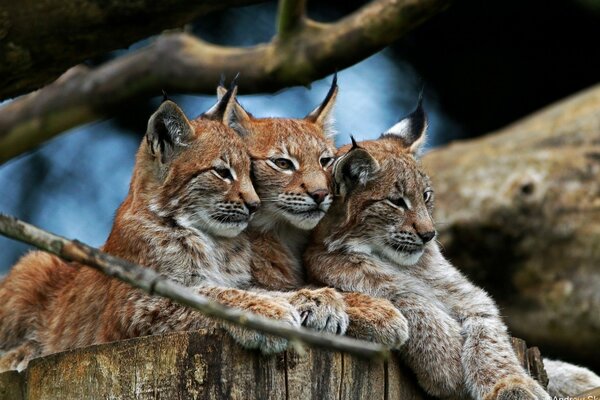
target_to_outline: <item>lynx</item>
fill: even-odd
[[[248,146],[252,161],[253,181],[262,204],[251,220],[247,234],[251,243],[253,254],[252,267],[253,281],[258,289],[277,291],[300,311],[302,326],[339,334],[344,333],[357,338],[375,341],[394,347],[400,347],[408,337],[407,321],[391,303],[383,299],[375,299],[360,293],[340,293],[330,288],[307,288],[302,256],[311,231],[326,213],[332,201],[331,184],[331,166],[333,162],[335,149],[332,138],[334,134],[332,112],[338,91],[336,75],[323,102],[304,118],[254,118],[237,101],[231,116],[230,126],[244,138]],[[370,328],[376,324],[382,326],[386,321],[388,329],[374,330]],[[226,92],[222,84],[218,90],[218,96]]]
[[[443,257],[435,240],[436,233],[432,216],[434,193],[429,179],[418,164],[415,155],[424,139],[427,126],[425,115],[420,102],[415,111],[395,125],[377,140],[355,143],[342,147],[333,168],[336,196],[328,213],[317,227],[305,255],[305,260],[310,280],[316,284],[329,286],[344,291],[354,291],[389,300],[407,317],[410,335],[401,352],[407,364],[414,370],[421,385],[430,394],[440,398],[461,399],[550,399],[549,395],[520,365],[512,349],[506,327],[494,302],[485,291],[475,286]],[[549,360],[547,365],[552,387],[566,387],[568,381],[559,377],[556,370],[561,366]],[[593,388],[593,372],[580,368],[585,383],[576,389]]]
[[[108,253],[148,267],[224,304],[239,308],[295,326],[300,325],[300,314],[290,303],[281,299],[245,290],[252,285],[251,257],[252,251],[249,242],[240,234],[247,226],[251,216],[261,204],[250,179],[250,162],[245,145],[239,135],[223,123],[230,119],[236,88],[227,92],[215,106],[195,120],[189,121],[175,103],[166,100],[149,120],[147,133],[138,151],[129,193],[117,212],[112,230],[103,250]],[[33,252],[23,258],[0,284],[0,350],[8,351],[0,363],[0,369],[23,369],[30,358],[80,346],[163,332],[221,326],[198,313],[161,298],[152,297],[84,266],[66,263],[47,253]],[[269,352],[280,351],[286,347],[286,341],[224,324],[224,328],[243,346]]]

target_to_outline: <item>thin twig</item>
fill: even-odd
[[[0,234],[30,244],[67,260],[87,265],[146,292],[170,299],[185,306],[193,308],[207,315],[218,318],[243,327],[254,329],[288,339],[292,342],[296,341],[317,347],[350,353],[361,357],[386,359],[389,355],[388,350],[377,344],[329,334],[319,333],[302,328],[292,328],[282,323],[222,305],[206,297],[198,295],[187,288],[163,277],[152,270],[115,257],[80,242],[66,239],[48,232],[10,216],[0,214]]]

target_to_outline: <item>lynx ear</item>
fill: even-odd
[[[187,145],[193,137],[193,129],[189,121],[181,109],[173,102],[169,100],[165,100],[154,114],[149,118],[147,129],[146,138],[151,154],[160,158],[160,162],[164,164],[172,160],[179,150]]]
[[[234,95],[230,106],[227,110],[225,121],[226,124],[235,131],[241,136],[244,137],[249,134],[250,130],[249,124],[253,116],[245,110],[238,101]]]
[[[238,101],[236,96],[237,94],[237,75],[232,82],[232,87],[236,91],[232,94],[232,98],[226,110],[224,117],[224,123],[237,132],[242,137],[247,135],[249,130],[248,125],[252,117],[241,105]],[[228,91],[225,87],[224,77],[222,74],[221,80],[217,89],[217,97],[220,102]]]
[[[335,73],[332,82],[331,86],[323,102],[304,118],[308,120],[320,125],[328,136],[333,136],[335,133],[334,126],[334,118],[332,113],[337,95],[338,91],[337,80],[337,73]]]
[[[333,175],[338,194],[343,196],[358,186],[364,186],[372,179],[379,170],[379,163],[371,155],[368,151],[358,146],[353,137],[352,139],[353,147],[347,153],[342,156],[334,163],[333,170]]]
[[[223,96],[219,97],[216,103],[208,110],[201,115],[202,118],[219,121],[226,123],[237,92],[237,86],[233,86],[225,92]]]
[[[411,153],[416,154],[426,139],[426,133],[428,125],[427,118],[422,106],[423,97],[421,92],[416,108],[407,116],[402,119],[388,130],[380,137],[391,137],[400,140],[405,147],[408,148]]]

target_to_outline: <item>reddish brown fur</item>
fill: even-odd
[[[215,234],[207,234],[198,215],[233,210],[239,214],[247,203],[258,203],[258,198],[250,181],[250,161],[244,144],[237,134],[217,120],[202,118],[189,122],[176,106],[164,103],[152,118],[165,118],[165,125],[156,125],[157,133],[149,135],[139,148],[129,193],[117,212],[110,236],[102,249],[108,253],[151,268],[225,304],[244,309],[294,325],[299,324],[299,315],[288,302],[266,296],[237,289],[251,285],[249,265],[251,254],[247,240],[230,236],[230,225],[208,225]],[[0,349],[12,350],[2,362],[3,367],[22,368],[31,356],[50,353],[80,346],[169,331],[207,327],[216,325],[200,314],[164,299],[151,297],[127,285],[82,265],[69,265],[46,253],[34,252],[21,260],[0,285]],[[285,348],[285,341],[226,325],[231,334],[245,346],[259,348],[265,351],[276,351]],[[213,168],[225,161],[236,178],[228,181],[219,177]],[[154,141],[165,132],[187,136],[173,136],[169,145]],[[157,131],[172,126],[176,128],[170,131]]]
[[[231,126],[240,131],[246,140],[253,163],[253,180],[263,204],[251,223],[247,234],[250,239],[254,256],[252,262],[252,272],[255,283],[260,289],[290,291],[306,286],[306,279],[301,257],[311,230],[328,208],[331,201],[332,180],[330,168],[335,147],[331,138],[330,115],[337,91],[335,83],[324,103],[304,119],[270,118],[259,119],[251,117],[238,103],[235,122]],[[350,335],[398,347],[406,340],[406,320],[389,301],[351,293],[338,293],[328,287],[316,290],[302,289],[296,292],[289,292],[285,297],[302,313],[304,326],[321,330],[325,322],[331,320],[341,320],[336,332],[344,331],[346,319],[350,318]],[[279,209],[288,207],[286,200],[290,198],[301,207],[315,207],[310,194],[319,191],[328,194],[318,208],[323,212],[309,222],[300,221]],[[280,157],[295,161],[293,170],[283,171],[275,167],[271,161]],[[375,332],[370,328],[374,321],[386,318],[390,329],[385,332]],[[311,317],[303,318],[310,310]]]
[[[329,212],[317,228],[305,256],[309,276],[313,281],[347,291],[356,291],[390,300],[406,318],[410,330],[408,340],[402,350],[402,357],[414,371],[422,387],[433,396],[451,399],[545,400],[550,398],[539,384],[532,380],[518,363],[496,306],[486,293],[473,285],[442,256],[434,240],[432,215],[433,199],[429,180],[414,157],[415,146],[405,138],[418,140],[423,133],[410,131],[411,127],[426,127],[423,121],[400,121],[397,132],[405,137],[386,135],[375,141],[366,141],[339,149],[340,156],[333,170],[339,192]],[[371,329],[376,332],[389,330],[384,318],[371,320]]]
[[[307,120],[297,119],[282,119],[267,118],[253,120],[247,125],[249,133],[246,139],[253,163],[254,182],[264,207],[255,217],[259,222],[253,221],[248,231],[255,257],[253,261],[253,273],[257,283],[266,288],[287,290],[300,287],[305,281],[298,254],[304,246],[307,234],[289,223],[284,217],[268,212],[269,206],[275,202],[274,198],[281,193],[305,197],[317,190],[330,191],[331,185],[330,175],[318,161],[324,153],[333,156],[334,147],[331,139],[327,138],[321,126]],[[274,169],[266,163],[275,154],[280,154],[285,152],[298,161],[300,168],[289,175]]]

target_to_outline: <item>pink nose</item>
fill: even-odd
[[[309,193],[311,197],[317,204],[321,204],[329,193],[328,190],[324,189],[320,189]]]

